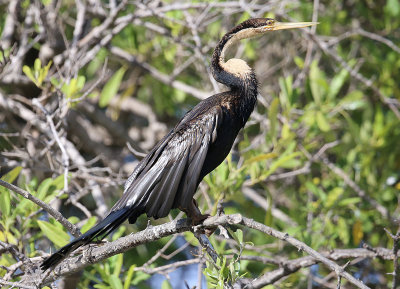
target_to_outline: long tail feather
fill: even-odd
[[[81,236],[75,239],[71,242],[57,251],[44,261],[40,266],[42,270],[46,270],[58,264],[72,252],[78,248],[82,246],[87,244],[96,239],[100,240],[104,238],[108,235],[118,227],[126,220],[133,217],[132,215],[134,214],[132,208],[126,207],[113,211],[105,218],[99,223],[92,228]]]

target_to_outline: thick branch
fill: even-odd
[[[258,230],[264,233],[289,243],[299,249],[306,252],[314,259],[324,264],[338,275],[346,279],[359,288],[368,288],[366,285],[349,274],[340,266],[326,257],[312,249],[302,242],[284,233],[247,218],[242,217],[239,213],[232,215],[226,215],[208,218],[200,225],[192,227],[189,221],[185,219],[176,220],[162,225],[150,227],[140,232],[124,237],[100,247],[84,250],[82,254],[69,258],[56,267],[50,276],[46,277],[43,283],[49,283],[63,276],[68,275],[81,270],[91,264],[99,262],[114,255],[125,252],[132,248],[142,244],[158,240],[163,237],[186,231],[191,231],[198,232],[208,228],[214,228],[220,225],[243,225],[250,228]]]

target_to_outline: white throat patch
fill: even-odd
[[[243,78],[251,72],[251,69],[246,62],[240,59],[231,58],[227,62],[221,61],[220,64],[225,71],[239,77]]]

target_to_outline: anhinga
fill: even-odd
[[[212,56],[211,67],[214,78],[219,82],[228,86],[230,90],[212,96],[202,101],[186,114],[180,121],[151,151],[137,166],[125,184],[123,195],[104,219],[91,229],[65,246],[48,258],[41,264],[41,268],[45,270],[59,263],[72,251],[96,239],[102,239],[128,219],[130,223],[134,223],[139,215],[146,213],[148,217],[160,218],[167,216],[171,209],[178,208],[186,213],[194,224],[198,224],[208,216],[201,213],[193,197],[197,187],[202,179],[219,165],[227,156],[239,131],[246,123],[256,104],[258,83],[254,72],[242,59],[230,59],[225,63],[224,56],[226,49],[239,40],[259,36],[271,31],[285,29],[306,27],[316,24],[312,22],[281,23],[269,18],[248,19],[224,35],[217,45]]]

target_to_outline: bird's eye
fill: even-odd
[[[267,23],[267,25],[273,25],[274,23],[274,21],[272,20],[268,20]]]

